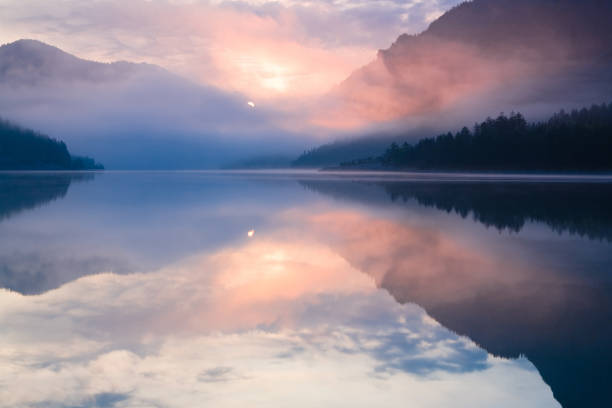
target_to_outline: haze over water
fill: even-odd
[[[610,367],[612,263],[612,185],[609,178],[460,177],[413,175],[237,172],[0,173],[0,407],[172,407],[215,406],[506,407],[606,406]]]

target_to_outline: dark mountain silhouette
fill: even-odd
[[[103,169],[102,165],[87,157],[71,156],[64,142],[62,142],[31,130],[22,128],[0,118],[0,170],[76,170]]]
[[[544,114],[546,104],[554,107],[583,105],[608,98],[612,89],[612,28],[609,23],[612,19],[612,3],[605,0],[474,0],[455,7],[433,22],[427,30],[417,35],[402,34],[388,49],[379,51],[377,59],[368,65],[356,71],[338,87],[337,94],[343,102],[344,113],[375,120],[391,120],[409,116],[433,115],[434,121],[445,120],[435,116],[441,112],[464,111],[466,119],[475,112],[484,111],[488,114],[513,110],[534,110]]]
[[[341,225],[340,232],[330,232],[339,251],[355,267],[373,276],[379,287],[384,288],[400,303],[416,303],[441,324],[461,335],[466,335],[492,354],[509,358],[525,355],[536,367],[563,408],[609,406],[612,400],[608,391],[609,369],[612,364],[612,328],[609,323],[612,318],[612,280],[609,269],[610,255],[590,251],[580,252],[586,259],[574,260],[565,247],[555,247],[554,242],[542,246],[537,253],[545,258],[566,258],[564,270],[514,265],[513,259],[499,259],[483,265],[478,263],[485,253],[466,259],[464,253],[447,255],[441,246],[438,253],[439,238],[426,231],[424,243],[414,242],[419,232],[402,233],[401,226],[395,229],[376,225],[369,231],[367,221],[357,225]],[[608,210],[612,204],[612,185],[608,183],[423,183],[364,183],[340,181],[311,181],[301,181],[308,188],[339,198],[387,205],[411,200],[465,217],[472,215],[476,222],[518,232],[526,221],[544,222],[557,232],[568,232],[595,239],[612,240],[612,219]],[[427,249],[436,256],[426,258],[428,267],[423,270],[420,258]],[[374,247],[369,243],[376,233],[378,242]],[[385,231],[393,235],[388,239],[379,235]],[[390,243],[390,247],[385,247],[382,242]]]

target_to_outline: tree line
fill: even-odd
[[[358,165],[376,162],[388,167],[418,169],[554,171],[562,170],[579,171],[601,171],[612,170],[612,104],[606,103],[568,112],[560,111],[546,121],[537,123],[528,123],[520,113],[513,113],[508,116],[501,114],[496,118],[488,118],[483,122],[475,124],[472,130],[464,127],[454,135],[450,132],[433,138],[425,138],[414,144],[393,142],[383,155],[375,159],[368,159],[341,164],[345,166]]]
[[[29,129],[23,128],[0,118],[0,170],[72,170],[103,169],[103,166],[91,158],[71,155],[65,143]]]

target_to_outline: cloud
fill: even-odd
[[[403,32],[415,33],[425,29],[432,15],[458,2],[452,1],[339,1],[317,0],[309,2],[291,1],[268,2],[264,1],[134,1],[126,2],[111,0],[90,3],[71,0],[58,4],[35,0],[6,1],[0,6],[3,16],[3,26],[0,30],[0,42],[16,40],[20,37],[40,39],[87,58],[109,62],[118,59],[149,62],[157,64],[202,83],[241,93],[256,98],[320,94],[345,78],[354,69],[370,60],[377,49],[385,47]]]
[[[2,364],[0,406],[95,406],[103,403],[131,407],[143,405],[185,407],[204,402],[221,407],[247,403],[251,406],[267,406],[290,401],[292,406],[344,406],[348,403],[366,406],[406,404],[406,400],[416,406],[487,406],[558,406],[533,366],[525,360],[510,361],[489,356],[485,351],[434,322],[417,305],[398,305],[387,293],[377,290],[369,278],[301,230],[302,239],[289,245],[283,237],[288,231],[277,231],[264,240],[252,241],[188,259],[156,272],[119,276],[110,274],[85,277],[41,296],[27,297],[0,290],[0,322],[6,335],[1,338],[0,360]],[[465,393],[466,389],[487,390],[481,393]]]
[[[336,227],[376,223],[353,212],[341,214],[317,210],[315,216],[298,208],[278,215],[280,225],[248,239],[192,255],[157,270],[126,275],[104,274],[84,277],[38,296],[24,296],[0,289],[0,324],[4,329],[0,344],[0,363],[5,368],[0,376],[0,406],[95,406],[103,403],[129,407],[145,405],[183,407],[204,402],[221,407],[247,403],[251,406],[263,406],[290,401],[292,406],[346,406],[347,402],[365,406],[411,404],[422,407],[447,405],[451,402],[456,406],[556,406],[550,391],[527,360],[509,360],[493,357],[470,341],[442,327],[415,304],[399,305],[388,293],[377,289],[375,279],[355,268],[321,238],[321,224],[330,224],[332,234],[340,234]],[[431,236],[413,231],[412,243],[431,243]],[[479,389],[487,392],[466,394],[465,389]]]

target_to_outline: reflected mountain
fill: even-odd
[[[0,221],[7,219],[21,212],[39,207],[58,199],[62,198],[67,194],[69,187],[72,182],[86,181],[91,180],[95,177],[94,173],[14,173],[10,172],[0,173]]]
[[[527,222],[535,222],[544,223],[557,233],[567,233],[591,239],[612,241],[612,183],[530,182],[374,182],[365,183],[358,182],[311,180],[299,182],[307,188],[338,198],[354,199],[370,203],[390,201],[404,203],[414,200],[420,205],[459,215],[463,218],[470,216],[476,221],[488,227],[515,232],[521,231]]]
[[[371,276],[401,304],[416,303],[441,324],[461,335],[466,335],[489,352],[503,357],[514,358],[524,355],[534,364],[563,407],[611,406],[612,398],[608,392],[609,370],[612,365],[612,279],[609,268],[612,258],[608,243],[585,240],[532,239],[522,230],[526,223],[535,221],[544,223],[557,233],[563,232],[610,241],[612,187],[608,184],[453,184],[324,182],[302,182],[308,188],[337,197],[366,203],[415,200],[419,204],[459,215],[464,218],[471,214],[476,222],[521,233],[502,236],[488,248],[481,239],[475,248],[470,248],[463,235],[450,239],[450,233],[439,228],[419,229],[412,226],[360,217],[334,221],[338,215],[320,221],[325,234],[352,265]]]
[[[427,292],[420,290],[423,286],[416,286],[409,271],[395,271],[385,277],[379,286],[385,289],[400,303],[415,303],[423,307],[429,314],[443,325],[461,335],[466,335],[490,353],[508,358],[515,358],[524,355],[536,366],[545,382],[550,386],[556,399],[565,407],[610,406],[612,399],[608,391],[609,371],[612,366],[612,328],[609,324],[612,318],[612,285],[597,286],[559,283],[553,286],[542,284],[529,285],[514,293],[508,294],[503,286],[495,286],[454,303],[429,297]],[[557,303],[555,298],[563,293],[564,304]]]
[[[65,197],[72,183],[93,180],[95,173],[15,173],[0,173],[0,223],[20,213],[40,207]],[[37,294],[56,287],[57,281],[61,282],[70,280],[79,275],[77,271],[90,270],[92,265],[86,265],[82,263],[78,265],[60,254],[55,254],[53,259],[60,262],[53,262],[48,258],[42,259],[40,254],[18,252],[0,253],[0,287],[7,288],[25,294]],[[106,266],[105,260],[96,259],[88,261],[88,264],[102,263]],[[67,275],[63,279],[57,277]]]

